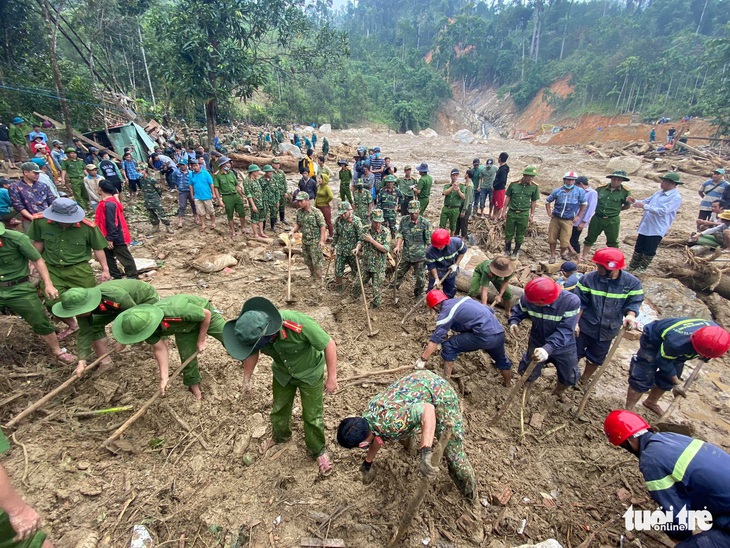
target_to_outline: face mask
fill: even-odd
[[[375,153],[375,157],[378,158],[380,158],[380,153]]]
[[[563,184],[563,187],[568,190],[572,189],[574,186],[574,184],[569,184],[571,185],[565,184]]]

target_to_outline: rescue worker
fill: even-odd
[[[561,264],[559,276],[557,282],[564,289],[573,293],[577,294],[577,285],[582,276],[582,273],[578,272],[578,265],[574,262],[570,261],[566,261]]]
[[[451,237],[456,231],[460,213],[466,200],[466,185],[458,182],[459,169],[453,168],[450,175],[451,179],[450,183],[446,184],[443,191],[444,200],[439,221],[439,228],[448,230]]]
[[[578,360],[586,359],[585,367],[579,381],[586,384],[598,368],[602,366],[612,343],[622,326],[628,330],[639,328],[637,319],[644,294],[640,280],[625,270],[625,257],[618,248],[602,248],[593,255],[592,262],[597,265],[597,270],[585,274],[577,284],[575,293],[581,300],[581,310],[576,328]]]
[[[620,230],[620,212],[629,208],[630,204],[628,200],[631,194],[631,190],[623,185],[630,180],[625,171],[618,170],[607,176],[609,183],[596,188],[597,196],[595,215],[591,218],[588,228],[588,233],[585,239],[580,258],[581,263],[586,262],[591,248],[597,240],[601,233],[605,233],[607,247],[618,248],[618,242]]]
[[[353,174],[346,159],[340,159],[337,163],[340,168],[338,173],[339,185],[339,197],[341,201],[346,201],[352,204],[353,203],[353,199],[351,191],[351,185],[353,178]]]
[[[483,305],[487,305],[488,297],[488,288],[490,283],[494,286],[498,293],[493,301],[491,305],[494,309],[498,304],[502,304],[503,309],[509,313],[513,305],[513,295],[508,283],[514,272],[514,263],[505,257],[499,257],[484,261],[475,267],[471,282],[469,296],[479,299]]]
[[[370,212],[373,206],[371,192],[366,189],[361,178],[357,180],[353,194],[353,205],[356,216],[364,223],[369,222]]]
[[[166,233],[174,233],[170,221],[164,208],[161,201],[162,189],[158,180],[148,176],[148,168],[142,167],[138,170],[142,177],[138,182],[139,187],[142,193],[144,204],[149,220],[153,227],[153,232],[158,232],[160,229],[160,223],[164,224]]]
[[[401,215],[408,215],[409,213],[410,202],[415,199],[414,191],[417,186],[418,181],[412,177],[412,166],[406,165],[404,168],[404,177],[398,179],[397,184],[397,188],[401,195],[400,211]]]
[[[408,215],[402,216],[399,225],[394,253],[398,255],[402,253],[399,262],[394,283],[396,288],[400,288],[404,278],[410,269],[413,269],[413,275],[415,280],[414,291],[414,296],[417,301],[422,297],[425,285],[424,275],[425,271],[426,249],[430,242],[432,233],[430,221],[420,215],[420,203],[414,199],[408,204]]]
[[[667,318],[651,322],[644,326],[640,341],[640,348],[631,360],[629,372],[629,385],[626,401],[626,409],[633,410],[643,393],[650,392],[643,405],[661,417],[663,410],[657,403],[666,391],[672,390],[675,396],[686,397],[680,378],[686,361],[698,358],[708,361],[709,359],[722,357],[730,348],[730,333],[712,321],[702,319],[684,318]]]
[[[676,548],[722,548],[730,546],[730,455],[718,447],[698,439],[671,432],[655,433],[649,424],[640,416],[630,411],[618,410],[611,412],[604,421],[604,432],[611,444],[624,448],[639,459],[639,469],[645,481],[645,486],[651,497],[666,513],[671,512],[672,522],[661,524],[657,527],[677,543]],[[702,525],[711,525],[710,529],[694,530],[687,517],[690,511],[700,512],[708,518]]]
[[[433,183],[433,179],[429,174],[429,169],[428,164],[422,163],[416,168],[419,173],[420,178],[419,179],[414,192],[415,197],[419,200],[420,206],[420,214],[423,215],[430,201],[430,195]]]
[[[76,148],[69,147],[65,151],[68,157],[60,163],[62,167],[60,182],[63,185],[67,185],[71,190],[74,199],[83,210],[89,208],[89,197],[83,181],[86,164],[82,159],[78,157]]]
[[[178,294],[161,300],[155,304],[139,304],[124,311],[113,321],[112,332],[116,341],[121,345],[137,344],[144,341],[151,346],[160,371],[160,394],[165,395],[169,379],[169,352],[167,338],[174,335],[181,363],[185,361],[196,352],[202,353],[207,347],[206,335],[210,335],[223,343],[223,328],[225,321],[208,300],[196,295]],[[202,392],[200,386],[202,379],[196,357],[183,370],[183,383],[198,401],[202,400]]]
[[[512,335],[517,337],[518,333],[517,325],[528,317],[532,320],[527,349],[520,362],[518,370],[521,375],[526,370],[531,359],[539,363],[525,383],[528,395],[535,380],[540,377],[542,369],[548,362],[554,364],[557,371],[557,382],[553,392],[562,403],[566,401],[564,392],[567,388],[576,384],[579,376],[574,332],[580,309],[580,300],[576,295],[564,290],[550,278],[542,277],[529,281],[524,288],[524,292],[517,305],[513,307],[508,321]]]
[[[373,308],[378,308],[382,302],[381,287],[384,283],[387,264],[387,256],[390,249],[390,233],[382,227],[384,220],[382,209],[373,209],[371,215],[371,226],[363,231],[361,239],[353,251],[353,255],[359,255],[362,248],[361,272],[363,285],[371,281],[373,290],[373,297],[372,304]],[[354,285],[354,296],[360,296],[360,283]]]
[[[58,198],[43,213],[35,215],[27,234],[46,263],[52,284],[60,296],[71,287],[83,287],[88,288],[96,286],[96,279],[89,262],[93,255],[102,268],[101,281],[107,281],[111,279],[104,251],[108,243],[96,225],[85,218],[85,212],[76,202],[68,198]],[[74,319],[61,319],[69,326],[59,334],[59,341],[78,330],[78,325]],[[46,299],[46,306],[50,309],[56,303],[56,299]]]
[[[549,264],[553,264],[557,261],[556,254],[557,242],[560,241],[560,253],[563,260],[568,260],[567,252],[570,248],[570,241],[574,221],[581,218],[587,206],[587,200],[584,190],[575,184],[579,175],[571,171],[564,174],[562,186],[552,191],[546,200],[545,206],[547,214],[550,219],[548,234],[548,242],[550,250]],[[555,202],[554,206],[551,211],[551,202]]]
[[[449,298],[453,298],[456,293],[456,277],[460,263],[468,249],[461,239],[449,236],[448,230],[439,227],[431,236],[431,244],[426,251],[426,267],[429,274],[428,291],[434,288],[442,289]],[[447,273],[442,286],[441,280]]]
[[[335,251],[335,264],[334,268],[336,288],[338,292],[343,290],[343,279],[345,271],[345,267],[349,265],[352,275],[357,277],[357,268],[353,254],[353,251],[361,240],[364,230],[362,221],[355,215],[350,203],[346,201],[341,201],[338,207],[338,216],[334,224],[333,244]]]
[[[323,391],[331,394],[337,391],[337,349],[335,341],[308,315],[292,310],[278,310],[273,303],[262,297],[254,297],[245,301],[239,318],[226,322],[223,332],[224,346],[231,356],[243,362],[243,396],[248,399],[251,389],[251,378],[261,353],[271,357],[273,404],[270,416],[272,428],[272,438],[264,442],[261,449],[265,451],[275,444],[287,442],[292,436],[291,425],[292,409],[297,390],[300,395],[305,443],[309,452],[316,460],[322,475],[330,475],[333,465],[331,456],[326,450],[324,416]]]
[[[318,209],[311,207],[309,195],[305,192],[301,191],[295,196],[300,208],[297,211],[295,224],[289,234],[290,242],[295,232],[302,231],[302,255],[312,277],[318,279],[322,278],[322,268],[324,261],[322,250],[326,243],[327,237],[326,223],[322,212]]]
[[[499,220],[507,219],[504,226],[505,246],[505,253],[516,260],[525,237],[529,223],[534,220],[534,213],[540,196],[539,187],[533,180],[537,175],[537,169],[532,166],[528,166],[523,170],[521,179],[510,184],[505,193],[505,200]],[[514,237],[515,247],[512,252],[512,241]]]
[[[503,384],[508,387],[512,379],[512,364],[505,352],[505,338],[504,329],[495,316],[493,309],[468,297],[456,298],[448,298],[441,290],[433,289],[427,295],[427,305],[437,312],[436,329],[432,334],[422,355],[416,362],[415,369],[423,369],[428,358],[441,346],[441,355],[444,361],[444,378],[450,378],[455,359],[462,353],[483,350],[489,354],[503,379]],[[448,338],[449,331],[453,331],[458,334]]]
[[[262,172],[256,164],[250,164],[247,170],[248,175],[244,182],[244,188],[249,206],[251,222],[254,238],[265,239],[264,226],[266,215],[263,189],[260,181],[258,180],[261,176]]]
[[[85,367],[93,349],[98,358],[108,352],[108,341],[106,335],[105,326],[114,321],[122,312],[139,304],[155,304],[160,300],[157,292],[150,284],[137,280],[110,280],[91,288],[71,288],[65,292],[53,307],[53,314],[59,318],[76,318],[79,328],[76,346],[79,361],[75,372],[80,375]],[[110,356],[101,361],[99,371],[113,364]]]
[[[357,448],[368,449],[360,468],[364,483],[370,483],[374,477],[373,462],[379,450],[387,440],[408,440],[417,429],[421,431],[418,453],[419,457],[419,471],[425,478],[434,479],[438,473],[438,464],[431,461],[432,448],[435,437],[441,436],[447,423],[452,426],[451,438],[446,445],[444,455],[452,478],[461,492],[469,499],[477,499],[477,484],[474,471],[464,449],[465,433],[465,422],[461,412],[457,393],[449,382],[428,370],[413,372],[394,382],[383,392],[372,399],[361,417],[347,417],[340,422],[337,434],[338,444],[348,449]]]
[[[231,239],[236,237],[234,213],[238,215],[242,235],[246,230],[246,212],[244,203],[245,197],[243,187],[238,180],[236,174],[232,169],[230,157],[222,156],[218,159],[219,171],[213,176],[215,197],[219,206],[224,207],[230,230]]]
[[[58,290],[54,287],[44,260],[26,235],[19,231],[7,230],[4,224],[0,222],[0,309],[7,307],[15,314],[21,316],[44,342],[58,361],[65,364],[72,364],[77,357],[60,347],[58,338],[34,286],[29,281],[29,261],[33,263],[43,283],[45,296],[49,299],[58,299]]]
[[[270,222],[272,233],[275,229],[277,213],[279,209],[279,201],[280,191],[275,181],[273,180],[274,170],[271,165],[267,164],[263,167],[264,177],[260,179],[264,195],[264,203],[265,215],[263,223],[264,229],[266,224],[267,217]]]
[[[279,191],[279,219],[282,224],[287,225],[291,224],[285,218],[286,201],[288,194],[287,182],[285,172],[280,167],[280,161],[278,158],[274,158],[271,163],[271,164],[274,169],[274,173],[273,177]]]
[[[391,238],[395,237],[397,226],[397,209],[402,197],[399,190],[394,187],[398,179],[393,175],[388,175],[383,178],[384,187],[380,189],[377,199],[377,206],[383,213],[384,222],[388,228],[391,234]]]

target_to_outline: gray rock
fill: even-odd
[[[434,130],[430,128],[427,128],[419,132],[419,136],[430,138],[433,138],[438,137],[438,133]]]
[[[634,174],[638,171],[642,164],[642,160],[636,157],[624,156],[618,156],[610,159],[606,167],[609,173],[611,173],[617,170],[624,170],[628,175]]]
[[[707,319],[711,319],[711,313],[707,306],[697,298],[695,292],[685,286],[678,280],[671,278],[643,277],[642,284],[646,301],[657,311],[660,318],[679,317],[689,317]]]
[[[475,135],[471,131],[467,129],[462,129],[453,134],[452,139],[457,142],[460,142],[464,144],[469,144],[473,143],[476,139]]]

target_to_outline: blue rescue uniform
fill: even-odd
[[[685,362],[699,357],[692,344],[690,338],[693,333],[703,327],[719,325],[714,322],[702,319],[682,318],[668,318],[649,323],[644,328],[640,341],[640,348],[631,360],[629,372],[629,384],[632,389],[643,393],[648,391],[655,385],[665,391],[672,390],[673,386],[671,380],[673,376],[681,377]]]
[[[548,360],[539,364],[527,380],[531,382],[540,377],[544,364],[553,363],[557,370],[558,381],[563,385],[572,386],[576,384],[579,374],[574,331],[580,307],[580,300],[576,295],[562,289],[555,302],[546,306],[541,306],[528,303],[523,294],[519,303],[512,308],[509,319],[509,325],[517,324],[529,317],[532,321],[527,351],[523,356],[517,369],[522,374],[526,369],[535,348],[542,347],[550,354]]]
[[[632,311],[638,316],[640,306],[644,299],[644,294],[640,280],[623,269],[617,278],[612,280],[600,275],[597,271],[591,272],[582,277],[578,283],[575,292],[580,299],[582,312],[579,324],[580,332],[576,341],[579,360],[584,357],[593,365],[602,365],[612,342],[622,326],[623,318],[627,312]]]
[[[663,527],[664,532],[675,541],[684,541],[677,545],[685,548],[690,546],[723,547],[730,546],[730,455],[714,445],[689,437],[674,433],[649,433],[640,436],[639,468],[644,477],[649,495],[665,510],[672,509],[674,519],[673,526]],[[692,536],[692,531],[680,530],[680,512],[684,510],[708,510],[712,516],[712,530]]]
[[[443,277],[451,265],[455,264],[459,255],[463,255],[467,252],[467,247],[460,238],[455,237],[451,237],[449,242],[443,249],[439,250],[432,246],[429,246],[426,251],[426,266],[429,273],[428,280],[428,291],[432,290],[435,280],[430,274],[431,270],[436,269],[439,280]],[[456,272],[444,280],[442,289],[449,298],[453,298],[456,293]]]
[[[485,350],[494,361],[496,369],[505,370],[511,369],[512,364],[506,355],[504,345],[505,339],[504,328],[496,318],[492,309],[468,297],[456,299],[449,299],[443,302],[436,323],[436,328],[429,340],[437,344],[441,344],[441,356],[446,361],[455,361],[459,354],[479,350]],[[453,337],[447,338],[450,330],[459,333]]]

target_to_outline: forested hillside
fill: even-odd
[[[558,110],[571,114],[592,111],[609,114],[637,112],[645,119],[698,115],[716,119],[726,129],[730,115],[730,0],[494,0],[482,2],[459,0],[357,0],[336,11],[324,0],[145,0],[97,2],[87,0],[11,2],[0,2],[3,47],[0,60],[0,115],[4,118],[37,110],[71,120],[79,129],[98,124],[104,108],[109,116],[122,108],[112,94],[128,95],[143,115],[223,122],[240,116],[258,123],[329,122],[338,127],[366,122],[386,124],[399,131],[427,127],[455,82],[466,88],[492,86],[511,96],[519,108],[526,105],[541,87],[568,73],[576,91],[568,98],[552,97]]]

